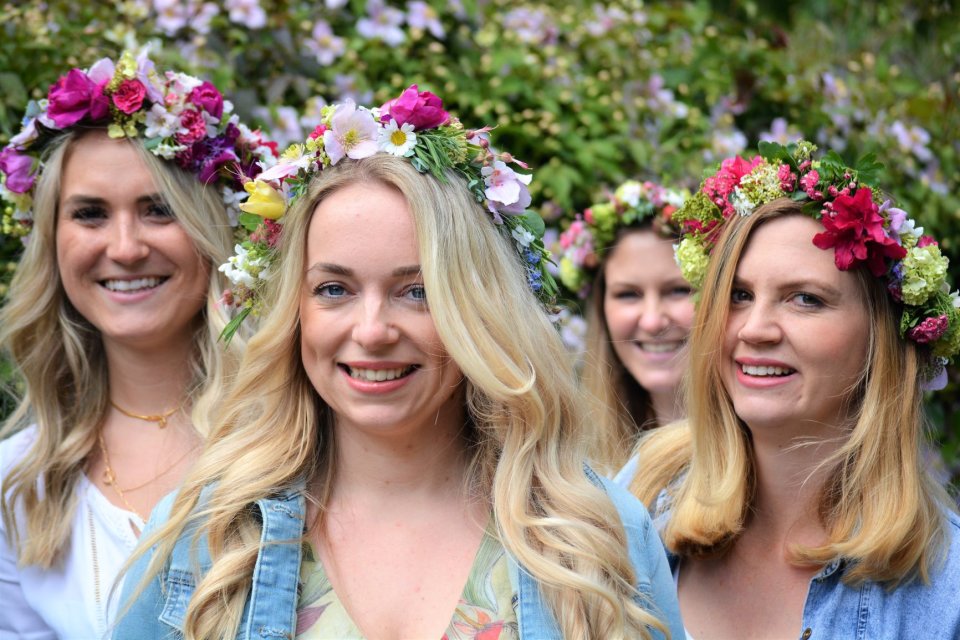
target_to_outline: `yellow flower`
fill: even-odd
[[[239,208],[243,211],[254,214],[266,219],[276,220],[283,216],[285,208],[283,196],[267,183],[259,180],[246,182],[244,189],[251,195],[246,201],[240,204]]]

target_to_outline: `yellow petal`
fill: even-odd
[[[267,183],[259,180],[246,182],[244,188],[251,195],[246,201],[240,204],[239,208],[243,211],[257,215],[266,219],[276,220],[283,216],[285,208],[283,196]]]

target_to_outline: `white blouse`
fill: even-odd
[[[77,484],[78,498],[67,551],[60,566],[46,570],[33,566],[17,568],[17,553],[11,546],[2,522],[0,528],[0,639],[17,638],[36,640],[51,638],[93,640],[107,638],[118,609],[121,586],[112,587],[119,571],[138,543],[135,529],[140,532],[145,524],[137,515],[113,505],[84,474]],[[36,427],[30,427],[0,443],[0,486],[12,467],[27,453],[36,436]]]

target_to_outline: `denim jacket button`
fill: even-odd
[[[801,636],[801,640],[807,640],[811,637],[812,633],[812,628],[808,628],[803,631],[803,632]]]

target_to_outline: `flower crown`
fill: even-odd
[[[270,166],[276,155],[275,144],[265,141],[258,132],[245,127],[232,112],[232,106],[211,83],[174,71],[159,73],[145,51],[136,56],[126,50],[117,62],[105,57],[86,70],[74,68],[52,85],[45,100],[29,102],[21,130],[0,153],[0,199],[4,200],[2,230],[4,235],[24,237],[31,231],[33,193],[37,177],[43,169],[41,157],[46,147],[61,132],[75,126],[106,125],[110,138],[144,138],[146,148],[160,158],[173,161],[184,170],[195,174],[204,185],[218,182],[231,220],[238,214],[237,206],[247,195],[241,184],[258,174],[263,166]]]
[[[941,252],[937,242],[889,200],[883,199],[879,190],[871,186],[882,167],[871,153],[861,159],[855,168],[846,167],[839,155],[831,151],[818,160],[811,159],[816,147],[805,140],[785,146],[776,143],[760,142],[760,155],[749,160],[739,157],[724,159],[716,173],[706,178],[700,190],[672,216],[684,234],[675,252],[685,278],[699,288],[705,276],[709,257],[725,223],[735,215],[749,216],[757,206],[785,197],[800,203],[804,212],[823,224],[824,231],[814,236],[813,244],[822,250],[833,248],[836,267],[844,272],[861,265],[884,281],[891,296],[902,308],[899,330],[901,336],[929,349],[933,364],[925,377],[932,382],[927,388],[940,388],[945,382],[944,366],[960,351],[960,298],[946,283],[948,260]]]
[[[459,121],[444,110],[441,99],[429,92],[419,92],[416,85],[411,85],[397,98],[378,108],[359,107],[350,100],[325,107],[319,124],[304,143],[290,145],[282,154],[279,162],[245,185],[252,197],[241,206],[240,224],[249,232],[249,237],[236,246],[236,253],[220,268],[235,285],[223,301],[239,310],[221,337],[229,339],[248,314],[259,314],[262,288],[275,258],[275,250],[282,228],[282,216],[306,190],[313,175],[347,158],[357,160],[381,153],[407,158],[418,171],[446,183],[448,171],[461,176],[474,198],[488,210],[494,223],[510,238],[525,264],[529,287],[548,305],[557,294],[557,286],[546,267],[551,255],[543,244],[544,223],[539,215],[527,209],[532,201],[527,186],[533,176],[514,171],[509,165],[528,166],[509,155],[493,151],[486,135],[491,129],[465,130]]]
[[[618,230],[648,220],[658,219],[666,225],[671,225],[671,216],[683,204],[689,193],[668,189],[651,182],[640,182],[632,180],[621,184],[607,201],[593,205],[580,214],[560,236],[559,240],[562,251],[559,267],[560,281],[583,300],[589,295],[594,273],[601,263],[601,259],[615,240]]]

